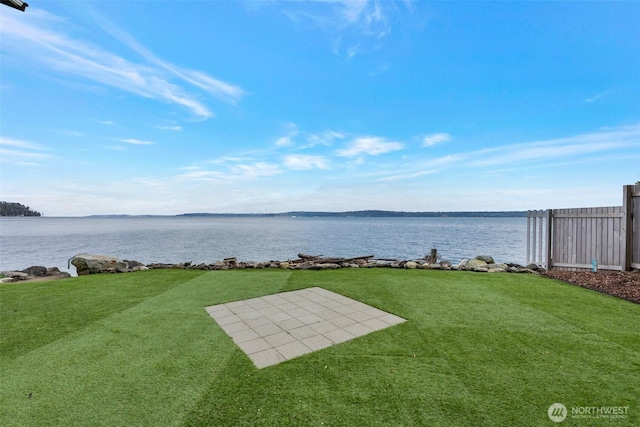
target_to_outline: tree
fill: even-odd
[[[42,213],[35,211],[31,210],[28,206],[25,206],[19,203],[0,201],[0,216],[31,216],[40,217]]]

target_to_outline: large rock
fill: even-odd
[[[26,269],[22,270],[22,272],[28,274],[29,276],[40,277],[46,276],[48,272],[47,268],[43,266],[31,266]]]
[[[464,266],[465,269],[471,271],[481,271],[478,269],[486,269],[488,264],[486,261],[478,259],[474,259],[467,261],[467,262]]]
[[[494,264],[495,262],[492,256],[486,255],[479,255],[474,259],[483,261],[488,264]]]
[[[78,276],[91,274],[108,273],[120,273],[129,271],[128,267],[128,263],[115,257],[102,255],[80,254],[74,257],[71,262],[76,268]]]
[[[21,271],[4,271],[0,273],[0,283],[10,283],[23,281],[42,280],[48,280],[72,277],[68,272],[62,272],[56,267],[47,268],[42,266],[32,266]]]

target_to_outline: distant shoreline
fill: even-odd
[[[226,217],[233,218],[243,217],[260,218],[274,218],[278,217],[287,218],[297,217],[306,218],[424,218],[478,217],[483,218],[501,218],[526,217],[528,211],[439,211],[417,212],[373,210],[365,210],[361,211],[327,212],[317,211],[294,211],[278,213],[187,213],[171,215],[151,214],[103,214],[79,216],[48,216],[42,215],[34,218],[176,218],[203,217],[222,218]],[[1,218],[25,218],[25,216],[2,215]]]
[[[174,215],[129,215],[125,214],[107,215],[91,215],[83,217],[85,218],[109,218],[118,217],[122,218],[131,217],[332,217],[343,218],[352,217],[361,218],[372,217],[376,218],[391,217],[402,217],[406,218],[419,217],[481,217],[485,218],[490,217],[502,218],[509,217],[526,217],[526,211],[454,211],[448,212],[442,211],[422,212],[389,211],[379,210],[365,210],[361,211],[330,212],[312,211],[294,211],[279,213],[186,213]]]

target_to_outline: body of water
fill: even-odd
[[[298,253],[336,257],[348,257],[374,255],[378,258],[415,259],[423,257],[436,247],[441,258],[455,262],[481,254],[492,255],[497,262],[514,262],[522,264],[526,262],[526,218],[315,218],[275,217],[96,217],[68,218],[44,217],[1,217],[0,222],[0,270],[21,270],[33,265],[56,267],[75,274],[75,267],[68,268],[68,260],[78,253],[102,254],[145,263],[176,263],[188,261],[209,263],[235,256],[241,261],[262,261],[296,259]]]

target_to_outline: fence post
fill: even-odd
[[[625,185],[623,188],[623,197],[621,233],[621,271],[628,271],[631,269],[633,245],[633,190],[635,186],[631,185]]]
[[[547,209],[545,213],[546,221],[546,231],[545,242],[546,246],[545,251],[545,270],[551,270],[552,266],[552,229],[553,209]]]
[[[531,216],[533,211],[529,210],[528,212],[527,210],[527,241],[526,256],[526,260],[527,264],[531,262],[531,256],[530,258],[531,248]]]

